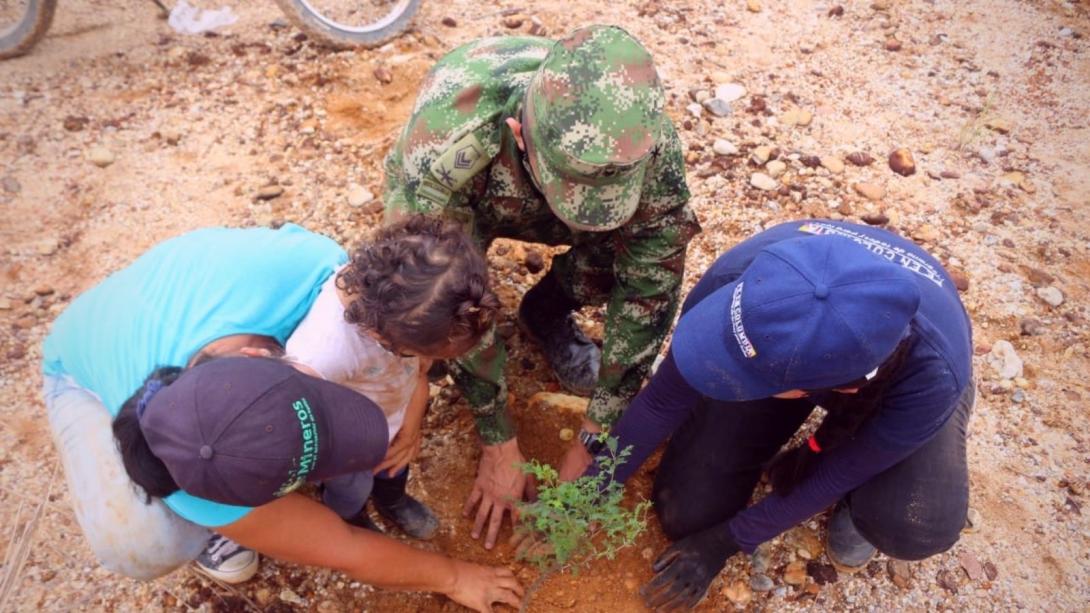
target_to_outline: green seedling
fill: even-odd
[[[650,502],[642,500],[630,510],[621,505],[625,488],[613,478],[617,467],[625,462],[631,452],[631,446],[618,452],[616,439],[603,434],[598,439],[605,443],[608,453],[600,455],[597,461],[599,470],[595,476],[584,476],[569,482],[559,482],[557,469],[534,460],[522,465],[522,470],[535,478],[538,484],[538,497],[536,502],[519,504],[521,528],[534,538],[533,544],[520,549],[519,558],[536,565],[541,573],[527,592],[523,607],[525,609],[532,595],[548,577],[559,571],[568,570],[574,574],[594,561],[602,558],[613,559],[621,549],[633,545],[636,539],[645,529]]]

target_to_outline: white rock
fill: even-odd
[[[723,100],[727,102],[732,102],[745,96],[747,92],[746,88],[740,84],[730,83],[717,86],[715,89],[715,97]]]
[[[716,139],[713,144],[713,151],[718,155],[725,156],[739,154],[739,149],[731,142],[725,139]]]
[[[694,102],[686,106],[686,110],[692,115],[699,118],[702,114],[704,109],[702,104]]]
[[[1038,297],[1045,302],[1054,307],[1060,306],[1064,301],[1064,296],[1060,289],[1053,286],[1049,286],[1039,288],[1035,291]]]
[[[752,186],[765,191],[770,191],[778,189],[779,183],[773,178],[766,174],[760,172],[756,172],[751,175],[750,183]]]
[[[349,206],[356,207],[360,207],[365,205],[374,200],[375,196],[370,190],[360,185],[352,183],[349,187],[347,193],[347,199]]]
[[[88,149],[86,153],[86,159],[98,167],[103,168],[113,164],[116,158],[113,152],[99,144]]]
[[[786,163],[780,160],[772,160],[766,164],[766,171],[768,175],[774,178],[781,176],[786,171],[787,167]]]
[[[994,343],[990,352],[987,357],[987,361],[989,364],[1002,379],[1010,380],[1023,375],[1023,361],[1018,355],[1012,344],[1008,341],[1004,340],[999,340]]]

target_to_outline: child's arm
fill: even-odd
[[[429,385],[427,373],[430,368],[432,361],[424,358],[419,358],[420,368],[416,381],[415,389],[407,407],[402,426],[400,430],[390,445],[385,459],[373,470],[376,475],[386,469],[391,477],[398,474],[402,470],[419,454],[421,447],[423,418],[427,408],[429,396]]]

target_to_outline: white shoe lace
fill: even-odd
[[[241,548],[239,544],[221,535],[215,535],[210,540],[206,548],[206,550],[211,560],[218,563],[223,559],[231,556]]]

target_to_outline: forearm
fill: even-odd
[[[427,376],[427,372],[431,364],[431,360],[421,360],[421,366],[413,393],[407,406],[402,428],[419,429],[422,423],[428,405],[429,395],[429,384]]]
[[[506,363],[506,350],[502,340],[492,329],[475,349],[453,363],[452,375],[467,401],[473,414],[482,443],[486,445],[495,445],[512,439],[517,431],[507,409],[507,389],[503,371]]]
[[[880,444],[868,437],[861,437],[821,455],[813,474],[801,482],[786,497],[773,493],[735,516],[730,523],[731,531],[742,550],[751,553],[758,546],[837,502],[841,497],[902,460],[915,450],[910,447],[892,447]]]
[[[617,468],[613,479],[623,483],[636,472],[650,454],[681,425],[701,398],[699,393],[688,385],[677,370],[671,353],[666,358],[649,383],[639,394],[609,434],[617,439],[617,449],[632,448],[628,460]],[[596,463],[589,471],[596,471]]]

